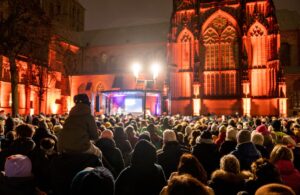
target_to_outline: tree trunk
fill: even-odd
[[[17,116],[19,112],[18,107],[19,109],[18,90],[18,73],[16,64],[15,57],[14,55],[9,55],[10,68],[11,80],[11,90],[12,104],[11,108],[12,116],[15,117]]]
[[[32,78],[32,64],[31,60],[29,60],[27,68],[27,78],[25,82],[25,100],[26,114],[30,114],[31,105],[30,104],[31,88],[30,86]]]

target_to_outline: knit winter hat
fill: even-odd
[[[238,132],[237,137],[237,143],[240,144],[244,143],[252,141],[251,140],[251,135],[250,131],[246,130],[242,130]]]
[[[267,128],[263,123],[262,125],[261,125],[256,128],[256,132],[261,133],[263,135],[269,135],[270,133]]]
[[[74,98],[74,103],[76,104],[81,103],[85,104],[90,105],[89,96],[88,98],[87,94],[77,94],[79,95],[75,95]]]
[[[99,167],[93,168],[89,167],[85,169],[76,174],[71,184],[71,194],[76,195],[87,194],[92,195],[97,194],[102,195],[100,194],[107,195],[113,195],[114,193],[115,184],[114,183],[114,179],[110,171],[104,167]]]
[[[206,130],[204,131],[202,131],[200,135],[200,137],[199,135],[196,139],[196,143],[213,143],[212,138],[212,133],[210,131]]]
[[[165,143],[171,141],[177,141],[176,135],[174,131],[172,130],[165,130],[163,133],[163,142]]]
[[[212,133],[206,130],[204,131],[202,131],[200,135],[200,139],[212,139]]]
[[[229,130],[228,128],[226,132],[226,136],[225,140],[230,141],[228,140],[232,141],[236,141],[237,137],[238,130],[237,132],[237,130],[233,128],[229,128]]]
[[[258,145],[263,145],[264,141],[264,138],[262,134],[255,132],[253,132],[251,138],[251,142],[252,140],[253,144]]]
[[[100,138],[104,138],[113,139],[114,136],[112,131],[110,130],[106,130],[108,129],[104,130],[101,134]]]
[[[31,169],[32,171],[32,164],[30,159],[26,156],[19,154],[15,154],[17,155],[12,155],[7,158],[5,162],[4,171],[6,176],[9,177],[28,177],[32,176]]]

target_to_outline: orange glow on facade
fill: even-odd
[[[200,99],[193,99],[193,110],[194,108],[193,113],[194,116],[199,116],[200,115],[201,105]]]
[[[278,94],[278,91],[284,91],[284,80],[281,85],[278,81],[282,81],[284,75],[279,73],[281,70],[279,59],[280,36],[275,12],[274,5],[267,0],[257,2],[237,1],[211,1],[207,2],[185,1],[174,5],[172,17],[172,27],[170,31],[168,49],[170,64],[175,64],[176,68],[172,69],[170,81],[170,89],[172,96],[172,108],[171,113],[175,113],[181,109],[176,107],[185,107],[188,100],[190,103],[184,114],[199,114],[194,111],[201,107],[200,114],[212,113],[219,114],[233,114],[237,112],[247,115],[276,115],[286,112],[286,105],[284,110],[284,101],[278,102],[278,97],[286,98],[286,95]],[[202,100],[199,106],[195,101],[195,96]],[[193,94],[189,93],[190,89],[193,89]],[[199,93],[195,86],[199,86]],[[269,19],[264,21],[265,16]],[[234,10],[226,9],[229,7]],[[184,14],[183,10],[187,10]]]
[[[27,61],[26,57],[23,57],[23,60],[15,60],[18,67],[19,73],[18,97],[19,101],[19,114],[37,114],[40,112],[47,114],[56,114],[65,112],[62,108],[69,106],[63,104],[62,100],[64,97],[61,86],[62,72],[56,68],[62,68],[64,61],[62,56],[57,55],[57,51],[52,48],[56,48],[50,42],[49,57],[49,62],[48,66],[42,67],[38,65],[34,64],[28,65],[31,63]],[[11,112],[11,98],[10,75],[10,68],[8,60],[5,56],[0,56],[2,67],[1,73],[2,75],[2,81],[0,81],[0,96],[1,102],[0,109],[2,109],[9,113]],[[61,43],[63,47],[65,47],[75,53],[79,51],[79,47],[69,44],[65,43]]]

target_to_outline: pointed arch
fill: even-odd
[[[253,24],[252,24],[248,31],[248,36],[260,36],[267,35],[267,31],[268,32],[266,27],[259,22],[257,21]]]
[[[195,40],[194,36],[191,31],[186,28],[184,28],[179,34],[177,40],[177,50],[178,54],[177,63],[179,68],[182,69],[189,69],[193,67],[194,61],[193,62],[194,56],[194,50],[195,52],[194,44],[194,40]]]
[[[219,37],[218,33],[214,28],[210,27],[203,33],[203,40],[204,44],[207,44],[214,43]]]
[[[267,30],[265,26],[260,23],[261,22],[256,21],[249,29],[247,33],[248,37],[250,40],[251,46],[251,50],[250,52],[252,56],[251,57],[251,65],[255,67],[258,66],[266,65],[267,61]]]
[[[204,32],[213,21],[218,18],[224,18],[228,20],[231,24],[233,26],[238,29],[238,33],[239,32],[237,20],[231,15],[228,13],[220,9],[215,12],[203,23],[202,28],[202,35]]]
[[[237,75],[236,69],[238,66],[238,38],[239,30],[237,22],[235,18],[229,14],[221,10],[218,10],[209,17],[204,23],[202,27],[202,32],[203,44],[205,48],[204,69],[204,87],[205,95],[210,96],[231,96],[237,93],[236,87],[237,79]]]

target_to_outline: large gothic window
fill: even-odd
[[[179,47],[177,51],[179,52],[178,57],[178,64],[180,69],[189,69],[192,67],[193,61],[193,53],[194,53],[193,49],[194,39],[192,33],[186,29],[180,33],[180,34],[177,41],[178,43],[178,47]]]
[[[207,72],[204,73],[204,94],[207,96],[216,96],[220,95],[227,96],[235,95],[236,93],[236,73],[231,71],[226,71],[221,73]]]
[[[231,22],[227,19],[223,17],[219,16],[214,19],[211,22],[203,32],[203,40],[205,49],[204,80],[204,94],[208,96],[230,96],[236,94],[236,71],[238,59],[237,60],[238,52],[237,31]]]

